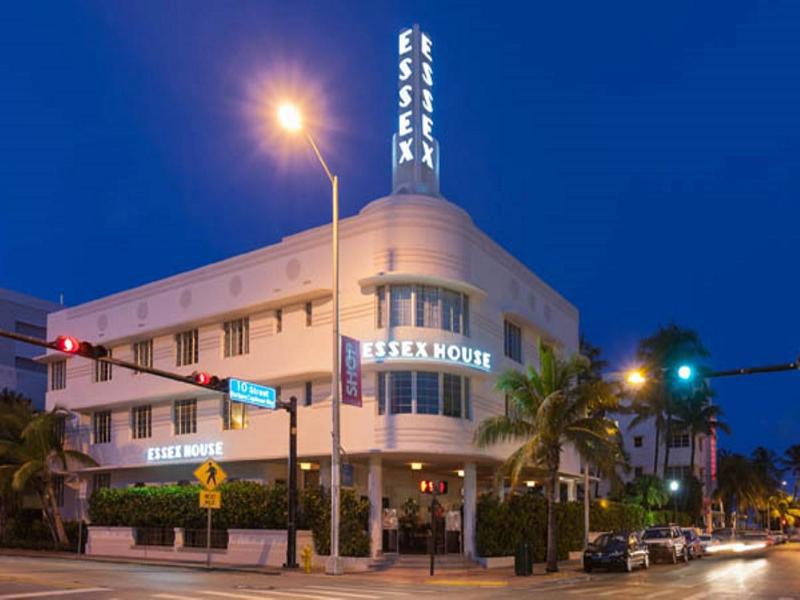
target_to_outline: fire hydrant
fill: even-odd
[[[306,545],[301,552],[301,556],[305,573],[309,574],[311,573],[312,557],[312,549],[310,545]]]

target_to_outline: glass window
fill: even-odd
[[[443,412],[444,416],[461,417],[462,412],[461,409],[462,389],[460,376],[445,373],[443,377]]]
[[[249,353],[249,317],[238,319],[223,323],[224,335],[224,354],[225,358],[243,355]]]
[[[442,328],[442,315],[440,295],[440,288],[420,285],[416,287],[416,326],[421,327]]]
[[[442,298],[442,323],[441,328],[445,330],[457,333],[461,333],[462,309],[462,296],[460,293],[451,291],[446,289],[441,290]]]
[[[132,408],[131,415],[132,435],[133,439],[139,439],[150,438],[152,434],[152,409],[151,405],[145,405],[143,406],[136,406]]]
[[[93,413],[93,443],[96,444],[111,443],[111,411],[100,411]]]
[[[175,338],[176,342],[176,364],[178,367],[197,363],[199,359],[198,346],[198,330],[194,329],[176,334]]]
[[[439,414],[439,374],[435,372],[419,372],[416,374],[417,408],[416,412],[419,414]]]
[[[223,429],[228,430],[240,430],[244,429],[248,426],[247,409],[247,405],[240,402],[231,401],[227,395],[224,395],[222,399],[223,415]]]
[[[412,373],[409,371],[397,371],[389,373],[390,381],[389,385],[391,414],[405,413],[412,413]]]
[[[394,327],[399,326],[413,326],[412,301],[412,286],[408,285],[403,286],[391,286],[390,310],[391,314],[390,319],[390,326]]]
[[[112,380],[112,364],[101,360],[96,360],[94,363],[94,382],[104,382]],[[112,350],[108,348],[108,357],[112,357]]]
[[[196,399],[187,399],[175,401],[174,408],[174,430],[176,435],[192,434],[197,432],[197,406]]]
[[[471,393],[471,381],[469,377],[464,377],[463,384],[464,382],[464,418],[471,420],[472,418]]]
[[[140,366],[152,368],[153,364],[153,340],[151,339],[135,342],[132,347],[133,351],[133,362]]]
[[[382,372],[377,374],[377,394],[378,414],[381,415],[385,414],[386,400],[386,373]]]
[[[385,327],[387,322],[386,317],[386,291],[385,286],[378,286],[376,289],[376,324],[377,328],[381,328]]]
[[[506,356],[520,363],[522,362],[522,332],[520,327],[505,319],[504,324],[504,352]]]
[[[96,491],[101,489],[110,488],[111,486],[111,472],[106,472],[104,473],[94,473],[92,483],[92,491]]]
[[[307,406],[311,406],[313,399],[313,385],[311,381],[305,382],[305,386],[304,405]]]
[[[50,368],[50,389],[54,391],[65,389],[66,385],[66,360],[58,360],[51,363]]]
[[[635,436],[634,439],[634,447],[638,448],[643,446],[643,437],[641,436]]]

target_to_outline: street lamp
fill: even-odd
[[[669,488],[672,493],[673,497],[673,522],[677,523],[677,493],[679,489],[680,485],[677,480],[671,480],[669,484]]]
[[[296,105],[285,103],[278,107],[277,118],[282,128],[292,133],[302,132],[313,150],[332,186],[332,263],[333,297],[332,306],[333,320],[332,343],[332,443],[331,466],[331,526],[330,557],[326,567],[326,573],[333,575],[341,575],[343,571],[339,553],[340,493],[340,407],[339,390],[340,386],[339,357],[339,252],[338,225],[339,218],[338,191],[338,176],[332,174],[309,131],[303,127],[302,115]]]
[[[637,369],[630,371],[626,374],[626,378],[627,383],[635,386],[639,386],[647,382],[647,380],[643,372]]]

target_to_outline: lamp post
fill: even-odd
[[[669,488],[672,493],[673,497],[673,522],[677,523],[677,493],[680,486],[679,482],[676,480],[672,480],[669,484]]]
[[[282,127],[289,132],[302,132],[313,150],[331,184],[332,190],[332,272],[333,288],[332,311],[333,320],[332,339],[332,443],[331,466],[331,522],[330,557],[326,567],[326,574],[339,575],[343,573],[339,552],[340,494],[340,412],[339,331],[339,250],[338,227],[339,216],[338,193],[338,177],[331,172],[309,131],[303,127],[302,117],[298,109],[290,104],[282,104],[278,110],[278,120]]]

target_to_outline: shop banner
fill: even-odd
[[[355,339],[344,336],[341,336],[341,361],[342,403],[360,407],[362,406],[362,391],[361,360],[360,341]]]

